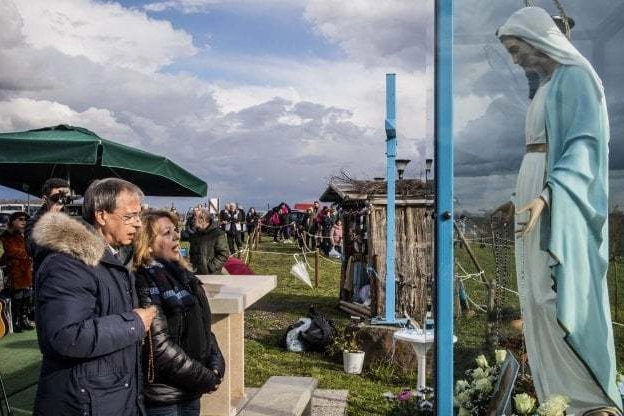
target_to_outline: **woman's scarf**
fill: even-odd
[[[193,277],[191,273],[176,263],[158,259],[149,265],[141,266],[146,273],[136,273],[137,286],[149,288],[150,296],[153,304],[161,306],[168,312],[182,312],[187,311],[193,307],[196,301],[192,293],[190,283],[190,279]]]

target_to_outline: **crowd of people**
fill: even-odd
[[[34,409],[35,415],[82,414],[96,407],[102,414],[133,415],[199,415],[199,396],[217,390],[225,373],[225,362],[211,328],[211,311],[197,275],[235,272],[254,274],[249,268],[233,257],[243,249],[243,242],[261,230],[261,217],[252,206],[246,213],[238,203],[228,203],[217,215],[198,205],[184,222],[174,208],[153,210],[143,203],[143,193],[136,185],[118,178],[95,180],[85,192],[81,217],[71,216],[63,210],[72,200],[70,185],[65,179],[53,178],[45,182],[42,191],[42,207],[31,219],[25,211],[11,214],[7,229],[0,236],[0,262],[7,274],[7,287],[1,288],[10,298],[13,332],[36,329],[42,362]],[[273,236],[289,239],[294,232],[302,244],[325,251],[340,250],[342,236],[340,222],[333,210],[315,203],[301,222],[293,221],[291,208],[283,202],[277,209],[279,222],[274,224]],[[187,260],[181,253],[180,225],[186,230],[190,246]]]
[[[7,287],[2,291],[10,294],[13,332],[36,329],[42,361],[33,414],[38,415],[89,414],[95,408],[99,414],[165,416],[200,415],[200,396],[217,390],[225,374],[225,362],[211,327],[211,310],[201,283],[195,274],[220,272],[229,255],[226,233],[201,209],[195,216],[194,248],[190,264],[180,253],[179,216],[171,210],[149,210],[143,206],[143,193],[136,185],[118,178],[95,180],[85,192],[81,217],[70,216],[62,211],[69,200],[70,190],[66,180],[53,178],[44,183],[42,208],[31,219],[24,211],[11,214],[7,230],[0,235],[1,261],[7,273]]]
[[[296,240],[300,247],[311,250],[320,249],[326,256],[332,252],[341,253],[343,233],[341,221],[335,208],[326,206],[320,207],[319,201],[314,201],[313,206],[306,209],[302,216],[296,216],[287,203],[283,202],[271,210],[266,216],[265,224],[261,224],[273,235],[273,242],[291,242]]]
[[[225,362],[211,327],[211,310],[197,275],[228,273],[227,263],[243,248],[243,242],[260,229],[261,217],[252,206],[246,213],[239,204],[229,203],[216,215],[199,205],[185,223],[174,209],[152,210],[143,203],[143,192],[136,185],[118,178],[95,180],[85,192],[81,218],[64,213],[65,206],[72,201],[70,185],[65,179],[53,178],[45,182],[42,191],[42,207],[31,219],[25,211],[11,214],[7,229],[0,236],[1,263],[8,277],[6,288],[2,288],[10,297],[13,332],[36,329],[42,362],[34,407],[35,415],[88,414],[90,409],[97,408],[100,414],[170,416],[182,414],[190,416],[200,414],[200,396],[218,389],[225,373]],[[276,241],[297,235],[301,245],[320,248],[327,254],[332,249],[340,251],[342,231],[336,211],[315,203],[300,221],[295,221],[289,206],[283,202],[275,209],[277,219],[271,230]],[[181,253],[180,225],[184,226],[190,243],[188,261]],[[234,263],[244,273],[253,274],[246,266]]]

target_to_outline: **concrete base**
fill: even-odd
[[[360,332],[358,334],[358,339],[362,348],[366,352],[364,368],[368,368],[372,362],[377,362],[396,363],[403,374],[417,370],[417,357],[411,345],[398,341],[394,342],[393,335],[399,328],[395,326],[390,326],[362,324]]]
[[[343,416],[346,414],[348,394],[348,390],[316,389],[313,395],[311,413],[312,416]],[[248,400],[256,394],[259,388],[255,388],[245,387],[246,396],[246,400]],[[245,404],[242,402],[241,407]]]
[[[212,315],[212,330],[217,340],[226,362],[226,372],[218,390],[210,394],[206,394],[201,397],[201,416],[234,416],[241,408],[240,403],[245,401],[244,382],[244,311],[264,295],[276,287],[277,281],[276,276],[242,276],[200,275],[199,278],[202,282],[210,304]]]
[[[276,415],[291,416],[311,416],[311,403],[314,392],[318,384],[318,380],[311,377],[271,376],[258,391],[245,405],[238,414],[242,416],[272,416]]]

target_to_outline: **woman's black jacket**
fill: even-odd
[[[210,326],[210,321],[204,323],[205,331],[193,331],[193,323],[201,323],[206,311],[210,314],[209,305],[200,281],[193,275],[189,285],[193,295],[197,301],[193,308],[184,312],[166,313],[160,305],[156,305],[157,314],[152,323],[143,347],[144,399],[147,406],[158,406],[175,404],[195,400],[203,394],[216,390],[225,372],[225,362]],[[149,288],[137,287],[141,306],[145,307],[153,304],[149,294]],[[148,273],[144,268],[139,268],[135,274]],[[146,280],[137,278],[137,282]]]

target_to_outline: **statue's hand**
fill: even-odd
[[[529,219],[525,222],[518,222],[519,227],[516,231],[516,233],[520,233],[524,236],[531,232],[535,226],[545,206],[545,203],[543,199],[538,197],[532,200],[527,204],[519,210],[518,210],[516,214],[520,214],[527,211],[529,212]]]

